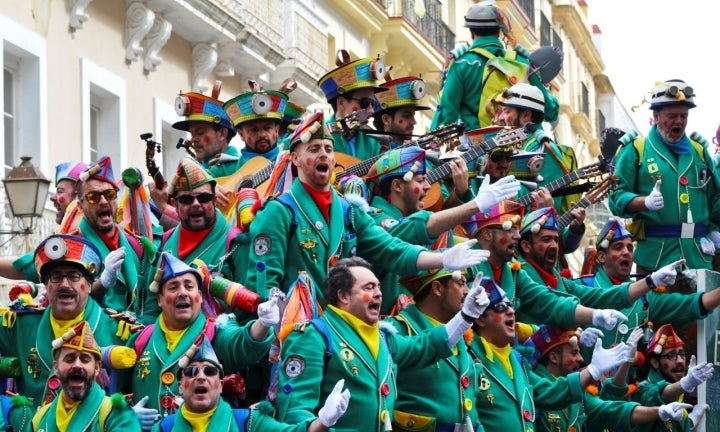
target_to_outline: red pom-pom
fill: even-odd
[[[229,397],[242,395],[245,391],[246,388],[244,378],[239,374],[230,374],[223,377],[222,388],[222,393],[223,397]]]
[[[262,208],[263,202],[262,200],[256,200],[253,204],[251,208],[251,213],[254,215],[256,215],[257,211],[261,208]]]
[[[573,277],[572,271],[570,269],[566,268],[560,271],[560,275],[564,278],[568,279],[572,279]]]

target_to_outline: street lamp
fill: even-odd
[[[6,177],[2,180],[7,196],[11,211],[14,217],[20,218],[20,230],[0,231],[0,234],[30,234],[34,227],[35,218],[42,217],[49,190],[50,182],[39,169],[31,164],[29,156],[23,156],[21,164],[10,171]]]

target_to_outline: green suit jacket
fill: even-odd
[[[662,378],[662,376],[655,370],[651,369],[646,380],[640,383],[637,391],[632,394],[632,399],[644,406],[658,406],[665,403],[662,399],[661,394],[665,387],[670,384]],[[635,431],[646,432],[656,431],[689,432],[692,430],[692,423],[686,415],[684,420],[680,422],[669,421],[665,422],[659,421],[643,425],[637,425]]]

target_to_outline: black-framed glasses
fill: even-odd
[[[84,199],[89,203],[94,205],[100,202],[100,197],[103,196],[108,202],[117,199],[117,189],[108,189],[103,191],[92,191],[88,192],[84,195]]]
[[[369,97],[365,97],[359,98],[351,97],[350,100],[357,101],[359,104],[360,108],[364,110],[369,108],[372,106],[374,106],[375,102],[374,98]]]
[[[501,161],[511,162],[513,159],[513,154],[509,152],[493,152],[495,153],[491,153],[489,157],[492,162],[497,163]]]
[[[219,368],[215,366],[209,365],[203,366],[192,366],[184,368],[182,371],[183,376],[190,378],[195,378],[201,370],[206,377],[212,377],[217,376],[220,372]]]
[[[684,351],[671,351],[667,353],[659,355],[660,358],[664,358],[670,361],[673,361],[678,359],[679,358],[685,360],[688,354]]]
[[[192,194],[180,195],[175,198],[180,204],[187,205],[191,205],[197,199],[198,203],[203,204],[208,203],[213,200],[215,196],[214,194],[205,192],[206,193]]]
[[[57,272],[52,272],[49,276],[48,280],[53,283],[60,283],[66,278],[71,282],[76,282],[80,281],[83,277],[82,273],[78,271],[71,271],[67,273]]]
[[[503,313],[507,311],[509,309],[514,306],[512,302],[508,301],[502,301],[497,303],[496,303],[489,306],[491,309],[497,313]]]

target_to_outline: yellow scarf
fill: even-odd
[[[504,347],[498,347],[488,341],[482,337],[479,338],[484,347],[486,352],[486,356],[490,362],[494,362],[494,357],[496,357],[500,363],[504,368],[508,374],[511,379],[513,378],[513,372],[512,367],[510,362],[511,348],[509,344]]]
[[[426,317],[433,326],[434,328],[443,324],[432,317],[425,315]],[[457,357],[458,353],[458,349],[457,344],[456,345],[452,347],[453,352],[453,356]]]
[[[83,320],[84,316],[84,310],[78,316],[70,320],[60,320],[55,318],[51,312],[50,317],[50,321],[53,332],[55,338],[59,338],[78,323]]]
[[[163,331],[167,344],[167,348],[169,352],[172,352],[175,348],[178,342],[180,341],[187,329],[177,330],[171,330],[167,328],[163,314],[161,312],[159,322],[161,330]]]
[[[336,313],[354,329],[370,351],[376,361],[379,349],[380,334],[379,331],[379,323],[375,323],[371,325],[364,322],[348,312],[340,309],[331,305],[326,306],[331,309]]]
[[[184,403],[181,407],[181,413],[183,417],[192,427],[192,430],[196,432],[206,432],[212,416],[216,412],[217,407],[213,408],[213,409],[203,413],[196,413],[188,411]]]
[[[75,412],[81,401],[76,401],[68,403],[64,399],[61,394],[57,396],[60,398],[56,406],[56,419],[57,427],[59,431],[63,432],[67,431],[70,422]]]

